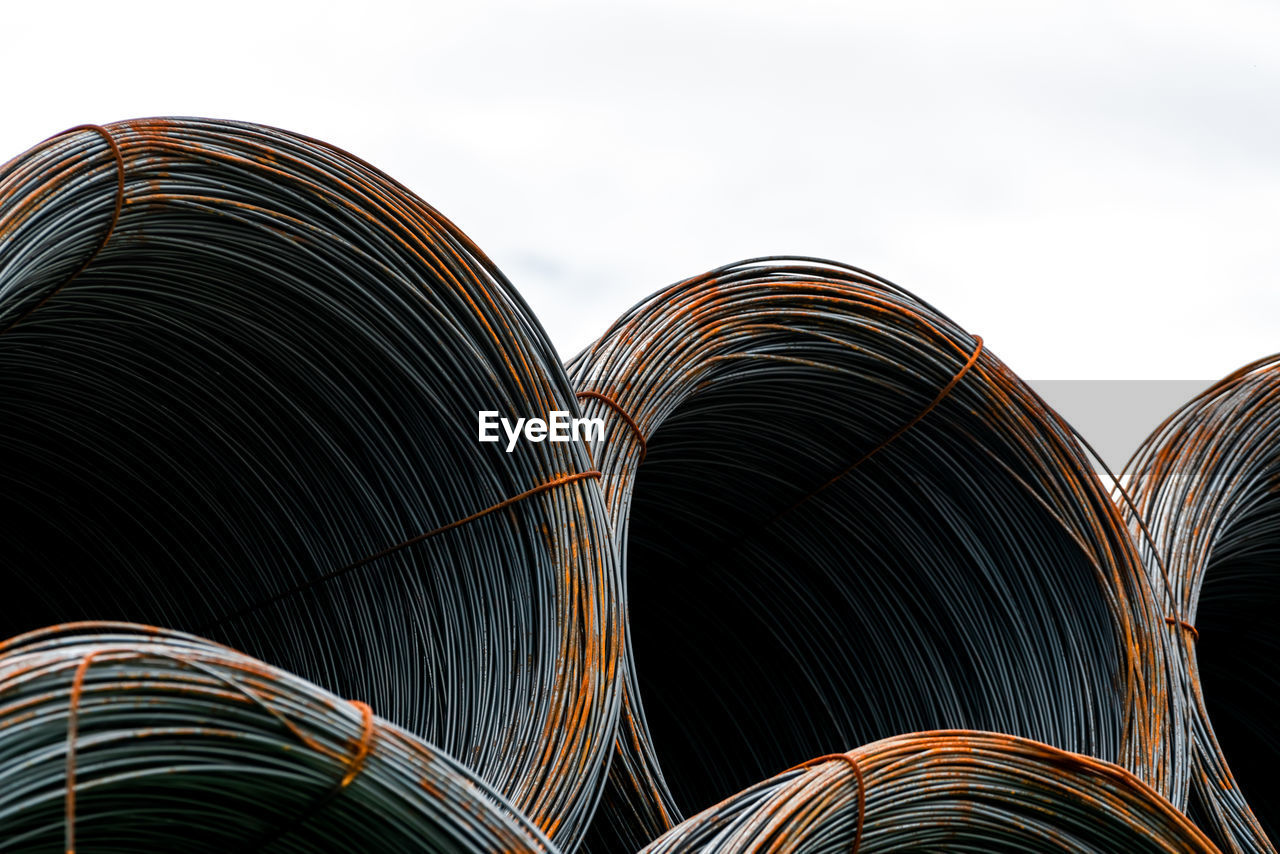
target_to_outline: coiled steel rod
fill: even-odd
[[[1144,521],[1150,536],[1138,538],[1155,583],[1169,583],[1176,599],[1165,613],[1169,632],[1184,649],[1195,712],[1192,815],[1213,833],[1225,851],[1272,852],[1280,824],[1275,769],[1280,760],[1280,682],[1275,668],[1280,652],[1280,478],[1280,354],[1243,367],[1184,404],[1151,434],[1127,465],[1122,481],[1134,504],[1127,511],[1133,524]]]
[[[725,854],[765,851],[792,854],[870,854],[911,851],[1107,854],[1214,854],[1219,849],[1187,818],[1153,790],[1121,767],[1012,736],[966,731],[916,733],[887,739],[841,754],[821,757],[753,786],[685,821],[643,850],[645,854]]]
[[[127,624],[89,623],[44,629],[0,644],[0,849],[9,852],[105,852],[163,851],[224,852],[550,852],[555,850],[539,830],[500,795],[454,759],[373,714],[367,705],[345,701],[307,682],[219,644],[177,632]]]
[[[636,306],[568,366],[587,414],[607,420],[606,437],[594,450],[626,574],[628,629],[625,708],[610,783],[592,836],[592,851],[634,846],[676,823],[683,809],[700,809],[804,758],[904,732],[956,727],[1008,732],[1121,764],[1180,805],[1188,787],[1187,708],[1162,615],[1129,535],[1070,428],[981,343],[931,306],[864,270],[810,259],[771,258],[730,265],[674,285]]]
[[[52,138],[0,168],[0,539],[5,545],[0,637],[68,619],[122,619],[200,631],[347,696],[358,697],[475,770],[559,842],[572,846],[593,810],[617,715],[621,628],[610,537],[594,470],[581,444],[522,443],[514,451],[475,441],[478,410],[544,417],[552,410],[578,412],[573,392],[541,327],[498,269],[448,220],[383,173],[324,143],[264,126],[199,119],[149,119],[76,129]]]

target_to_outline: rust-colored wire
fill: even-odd
[[[1280,386],[1280,354],[1244,366],[1180,407],[1147,438],[1126,467],[1122,480],[1134,504],[1123,507],[1134,527],[1143,521],[1151,536],[1137,537],[1155,584],[1165,572],[1175,597],[1167,606],[1167,632],[1183,651],[1193,710],[1194,768],[1190,814],[1211,832],[1225,851],[1274,853],[1280,818],[1274,779],[1280,756],[1280,679],[1275,666],[1280,657],[1280,634],[1276,614],[1280,606]]]
[[[710,854],[845,852],[856,854],[910,851],[1061,852],[1072,854],[1217,854],[1209,838],[1161,796],[1122,767],[1012,736],[970,731],[945,731],[896,736],[841,754],[818,758],[753,786],[688,819],[642,850],[644,854]]]

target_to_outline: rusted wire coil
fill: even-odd
[[[899,733],[944,727],[1004,731],[1122,764],[1178,805],[1187,791],[1187,712],[1162,617],[1132,542],[1071,430],[975,337],[901,288],[856,268],[808,259],[770,258],[731,265],[679,283],[639,304],[568,365],[587,414],[607,420],[606,439],[593,450],[624,564],[629,630],[624,713],[611,779],[592,837],[591,851],[633,847],[671,826],[685,809],[700,809],[802,759]]]
[[[7,852],[89,851],[280,852],[489,852],[555,852],[545,836],[499,794],[453,758],[355,704],[222,645],[177,632],[127,624],[91,623],[43,630],[0,644],[0,848]]]
[[[621,629],[611,545],[595,472],[581,444],[521,443],[514,451],[475,441],[478,410],[528,417],[578,409],[574,394],[543,331],[502,274],[454,225],[386,175],[325,143],[257,125],[197,119],[152,119],[70,130],[0,167],[0,542],[4,543],[0,637],[68,619],[122,619],[200,631],[347,696],[364,698],[388,718],[457,757],[516,804],[558,842],[573,844],[593,810],[617,714]]]
[[[1280,760],[1280,688],[1275,663],[1280,660],[1280,441],[1280,358],[1278,354],[1250,364],[1221,380],[1174,412],[1143,444],[1126,467],[1123,481],[1137,512],[1125,506],[1132,523],[1144,519],[1149,536],[1138,537],[1155,586],[1167,586],[1173,594],[1167,609],[1167,634],[1184,649],[1195,712],[1193,728],[1195,747],[1191,815],[1214,834],[1223,850],[1272,853],[1280,824],[1274,769]]]
[[[847,852],[853,854],[906,851],[1058,852],[1109,854],[1212,854],[1219,850],[1194,824],[1157,793],[1119,766],[1011,736],[968,731],[918,733],[890,738],[783,773],[750,787],[684,822],[644,849],[644,854],[736,854],[740,852]]]

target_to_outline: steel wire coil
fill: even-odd
[[[956,731],[922,733],[889,738],[843,754],[821,757],[762,782],[685,821],[643,850],[645,854],[728,854],[764,851],[791,854],[879,854],[883,852],[1056,852],[1110,854],[1208,854],[1219,851],[1207,836],[1164,798],[1121,767],[1028,740],[990,733]]]
[[[605,440],[593,449],[625,572],[627,631],[624,711],[610,782],[590,840],[591,851],[634,847],[673,825],[685,809],[699,809],[807,757],[910,731],[962,728],[1007,732],[1121,764],[1180,806],[1187,790],[1188,710],[1160,610],[1126,529],[1071,429],[976,338],[903,289],[854,267],[802,258],[767,258],[730,265],[674,285],[637,305],[568,365],[587,414],[607,420]]]
[[[572,389],[543,330],[502,274],[458,228],[391,178],[328,144],[269,127],[203,119],[147,119],[69,130],[0,167],[0,542],[4,543],[0,637],[71,619],[117,619],[195,630],[348,696],[368,699],[383,715],[468,764],[559,842],[571,846],[593,810],[617,714],[621,631],[608,526],[591,464],[581,444],[523,443],[512,451],[476,441],[476,412],[491,409],[513,417],[578,410]]]
[[[1273,780],[1280,757],[1280,670],[1280,621],[1275,617],[1280,606],[1280,354],[1243,367],[1181,406],[1148,437],[1127,465],[1122,480],[1133,506],[1124,505],[1132,523],[1145,522],[1146,535],[1138,538],[1155,584],[1169,585],[1175,598],[1165,617],[1184,650],[1194,708],[1193,734],[1195,745],[1191,814],[1214,834],[1223,850],[1272,853],[1280,826],[1280,791]]]
[[[456,760],[356,704],[227,647],[182,633],[128,624],[91,623],[41,630],[0,644],[0,849],[8,852],[87,851],[280,852],[555,852],[545,836],[505,799]]]

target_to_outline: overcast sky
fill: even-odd
[[[0,160],[70,125],[152,115],[201,115],[258,121],[313,135],[351,150],[398,178],[457,222],[503,268],[532,305],[565,357],[592,341],[619,312],[662,285],[741,257],[785,253],[827,256],[871,269],[921,295],[986,340],[988,346],[1027,379],[1213,378],[1280,347],[1280,5],[1268,2],[742,2],[533,2],[300,5],[285,13],[266,2],[19,4],[5,7]]]

